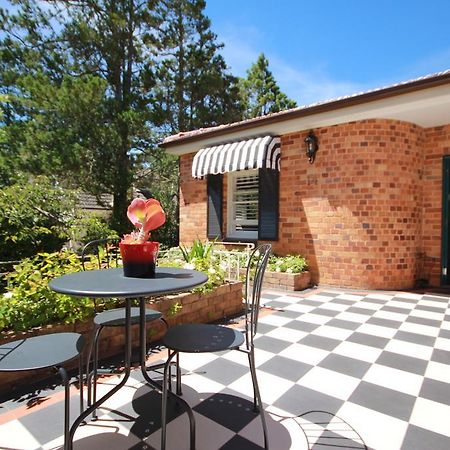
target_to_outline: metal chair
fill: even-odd
[[[218,352],[226,350],[237,350],[247,354],[251,373],[254,395],[254,412],[260,412],[264,437],[264,447],[268,450],[268,441],[267,428],[256,373],[254,353],[254,337],[257,331],[257,324],[259,312],[260,298],[264,273],[267,265],[271,250],[271,244],[262,244],[251,253],[246,271],[245,294],[245,332],[223,326],[211,324],[184,324],[175,326],[169,329],[163,339],[163,343],[169,351],[169,356],[165,364],[163,384],[161,449],[165,450],[166,442],[167,410],[167,398],[169,386],[170,366],[172,359],[181,352],[190,353]],[[192,411],[189,410],[190,428],[190,449],[195,450],[195,423]],[[181,384],[179,377],[177,377],[177,385]]]
[[[63,365],[78,357],[79,363],[80,415],[84,409],[83,395],[82,353],[84,345],[84,340],[83,336],[77,333],[54,333],[13,341],[0,346],[0,372],[21,372],[39,369],[53,368],[60,376],[63,382],[65,390],[64,409],[64,450],[70,449],[70,437],[69,433],[70,419],[70,408],[69,377]]]
[[[97,380],[99,372],[98,365],[98,348],[99,340],[102,330],[106,327],[125,327],[125,308],[117,308],[97,313],[94,318],[94,325],[93,338],[89,347],[87,362],[87,385],[88,389],[87,398],[87,403],[89,407],[96,401],[97,395]],[[120,252],[118,244],[120,240],[119,238],[108,238],[102,239],[94,240],[86,244],[82,250],[81,257],[83,270],[86,270],[86,262],[93,259],[99,269],[111,268],[118,266]],[[159,311],[145,308],[145,318],[146,322],[151,322],[158,319],[162,320],[167,328],[169,326]],[[133,326],[140,323],[140,310],[138,306],[131,308],[131,322]],[[98,417],[95,410],[92,416],[94,420]],[[149,369],[154,370],[158,366],[153,366]],[[91,358],[92,360],[92,370],[90,370]]]

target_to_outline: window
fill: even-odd
[[[228,188],[227,237],[245,239],[258,239],[258,227],[259,179],[258,170],[249,170],[245,171],[233,172],[228,174]]]
[[[264,168],[257,170],[236,171],[228,173],[228,191],[223,193],[223,174],[208,174],[207,179],[207,238],[212,239],[220,239],[245,241],[262,240],[278,240],[279,178],[279,171]],[[222,207],[224,196],[227,200],[227,226],[226,233],[223,225]]]

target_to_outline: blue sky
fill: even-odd
[[[243,76],[262,51],[269,60],[270,68],[282,90],[300,105],[354,93],[411,79],[450,68],[450,0],[242,0],[207,0],[206,13],[212,21],[212,29],[225,45],[222,53],[233,74]]]

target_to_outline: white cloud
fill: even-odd
[[[260,31],[255,28],[238,29],[231,27],[219,34],[219,40],[225,44],[222,53],[233,74],[242,77],[246,76],[246,72],[257,59],[260,53],[264,52],[269,61],[269,67],[282,91],[297,102],[299,106],[354,93],[371,88],[351,81],[334,79],[321,68],[300,69],[291,63],[286,62],[278,55],[274,55],[257,47],[257,43],[262,41]]]

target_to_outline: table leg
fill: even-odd
[[[126,384],[131,372],[131,335],[131,307],[132,299],[126,298],[125,317],[125,354],[124,358],[125,367],[125,371],[123,379],[102,397],[91,405],[79,415],[72,425],[70,429],[68,442],[65,450],[72,450],[73,446],[73,439],[77,428],[84,420],[84,419],[100,406]]]

